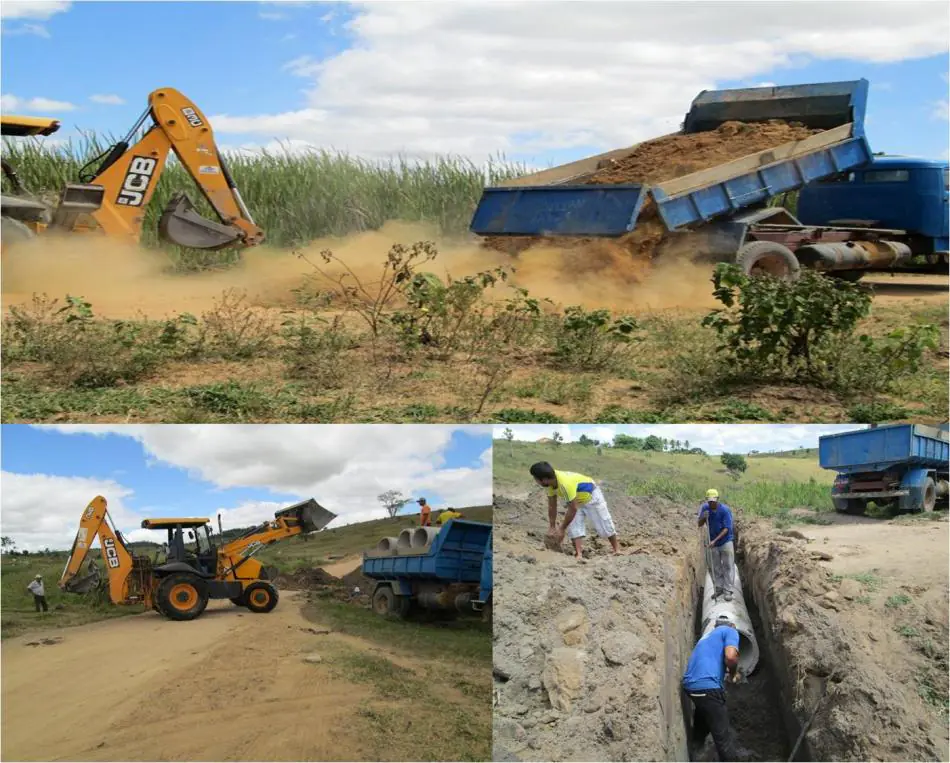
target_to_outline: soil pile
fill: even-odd
[[[276,578],[276,583],[279,588],[290,590],[305,590],[314,591],[329,588],[340,588],[344,582],[320,568],[300,568],[291,573],[282,573]]]
[[[801,140],[819,132],[797,123],[775,120],[761,123],[726,122],[714,131],[691,134],[673,134],[639,144],[630,154],[623,158],[605,160],[595,172],[574,182],[581,184],[658,184],[717,166],[788,142]],[[624,236],[612,239],[551,237],[487,237],[484,244],[494,249],[513,255],[529,249],[549,248],[561,251],[566,259],[576,259],[579,271],[597,270],[598,263],[622,256],[635,262],[623,271],[628,282],[641,283],[650,269],[650,260],[657,255],[665,237],[666,230],[651,200],[647,199],[639,216],[635,230]]]

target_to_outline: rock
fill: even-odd
[[[830,561],[833,559],[833,555],[829,553],[821,551],[814,550],[810,552],[813,559],[824,561]]]
[[[621,742],[629,736],[629,729],[622,722],[609,718],[604,720],[603,726],[604,732],[608,737]]]
[[[564,711],[570,711],[574,700],[581,695],[584,673],[584,653],[578,649],[566,648],[557,648],[548,654],[542,676],[543,684],[548,693],[548,698],[553,708]]]
[[[839,585],[839,592],[846,600],[852,600],[859,597],[863,594],[863,590],[861,584],[852,579],[843,579]]]
[[[790,538],[806,541],[808,540],[807,536],[800,532],[796,530],[784,530],[779,533],[779,535]]]
[[[555,624],[563,639],[565,646],[578,646],[586,641],[590,626],[586,611],[583,607],[576,606],[564,610],[558,617]]]
[[[533,676],[528,679],[527,685],[529,690],[534,691],[539,691],[542,687],[542,682],[539,677]]]
[[[555,712],[550,710],[538,716],[538,722],[544,724],[553,724],[559,719],[559,715]]]
[[[527,736],[525,730],[520,723],[508,718],[496,718],[493,725],[493,731],[496,736],[503,739],[513,739],[518,740],[523,739]]]
[[[521,724],[523,728],[528,729],[534,728],[538,722],[535,718],[527,718],[523,720],[522,719]]]
[[[519,658],[522,660],[527,660],[533,655],[535,650],[531,646],[526,646],[519,649]]]
[[[837,592],[831,590],[824,593],[824,599],[830,602],[838,602],[841,598]]]
[[[625,665],[637,659],[645,660],[645,650],[642,640],[636,635],[628,631],[618,631],[607,634],[601,641],[601,648],[608,663],[612,665]]]
[[[511,714],[521,716],[525,715],[529,712],[530,708],[526,705],[522,704],[516,704],[510,708]]]
[[[302,659],[306,663],[315,664],[323,662],[323,659],[321,655],[314,653],[307,655]]]
[[[586,713],[593,713],[600,709],[603,703],[600,697],[599,698],[596,694],[589,697],[583,708]]]

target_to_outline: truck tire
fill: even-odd
[[[754,241],[744,245],[736,254],[736,262],[747,276],[756,276],[769,275],[790,282],[797,280],[800,274],[801,266],[795,254],[788,248],[781,244],[768,241]]]
[[[156,602],[160,612],[170,619],[180,621],[193,620],[202,614],[206,607],[209,599],[209,593],[206,581],[196,575],[187,573],[174,573],[164,578],[159,585]]]
[[[244,604],[251,612],[258,613],[269,613],[278,605],[279,595],[277,589],[268,582],[262,581],[256,581],[246,588],[242,597]]]
[[[928,477],[924,484],[923,492],[922,511],[926,513],[930,513],[933,512],[936,504],[936,485],[932,477]]]
[[[4,247],[23,243],[32,239],[35,235],[31,229],[24,223],[11,217],[4,216],[0,218],[0,247]]]
[[[393,617],[399,619],[405,619],[409,615],[411,602],[409,597],[396,595],[390,586],[383,586],[376,589],[373,595],[372,604],[373,611],[377,614],[384,617]]]
[[[864,499],[838,499],[833,499],[834,507],[837,512],[852,515],[863,515],[867,507],[867,501]]]

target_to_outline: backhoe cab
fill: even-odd
[[[321,530],[337,516],[310,499],[276,512],[274,520],[266,522],[227,542],[221,542],[220,520],[217,541],[207,518],[163,518],[142,520],[142,528],[166,532],[166,541],[155,558],[137,554],[110,520],[105,497],[97,496],[86,508],[59,585],[62,590],[73,593],[87,593],[104,585],[99,567],[89,558],[85,574],[79,574],[95,538],[99,538],[110,599],[115,604],[143,604],[174,620],[191,620],[201,615],[210,599],[230,599],[234,604],[259,613],[271,612],[278,603],[278,592],[267,569],[252,556],[267,545],[289,537]]]
[[[12,193],[2,195],[2,244],[20,242],[44,231],[75,233],[96,230],[138,244],[147,206],[152,198],[171,150],[207,200],[220,222],[201,218],[187,195],[179,193],[168,202],[159,222],[160,239],[182,247],[210,250],[256,246],[264,240],[264,233],[254,222],[217,147],[210,124],[198,107],[174,88],[161,88],[150,93],[147,108],[124,138],[82,169],[78,182],[67,182],[54,209],[30,195],[6,160],[2,167]],[[54,134],[60,127],[58,120],[5,115],[0,120],[0,131],[5,138]],[[133,143],[147,122],[145,134]]]

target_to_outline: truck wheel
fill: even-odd
[[[380,616],[404,619],[409,615],[411,603],[409,597],[403,596],[397,596],[393,591],[391,587],[379,587],[373,595],[372,605],[374,612]]]
[[[23,243],[32,239],[35,235],[31,229],[24,223],[13,218],[4,216],[0,218],[0,247],[4,247]]]
[[[837,512],[852,515],[863,515],[867,507],[867,501],[863,499],[837,499],[833,499],[834,507]]]
[[[923,494],[922,511],[928,513],[933,512],[936,504],[936,486],[934,481],[932,478],[928,477],[924,485]]]
[[[207,583],[197,576],[187,573],[176,573],[165,577],[159,585],[156,602],[160,612],[170,619],[180,621],[193,620],[203,613],[207,605],[209,598]]]
[[[751,277],[770,276],[791,282],[797,280],[800,274],[801,266],[795,254],[784,245],[768,241],[754,241],[743,246],[736,255],[736,262],[742,269],[744,274]]]
[[[244,601],[244,605],[252,612],[257,613],[269,613],[276,607],[279,599],[279,595],[277,589],[269,583],[264,581],[256,581],[246,588],[242,597]]]

